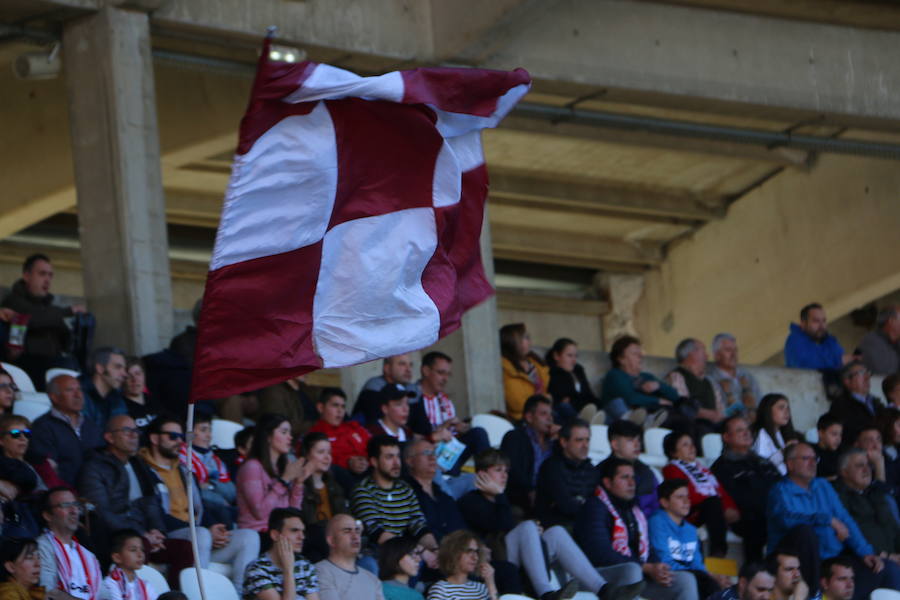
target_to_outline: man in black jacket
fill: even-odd
[[[843,389],[839,397],[833,400],[830,412],[843,424],[843,443],[845,447],[852,445],[858,436],[859,432],[872,426],[876,417],[883,411],[884,407],[880,400],[870,394],[870,380],[871,374],[866,366],[860,361],[852,361],[841,369],[841,378]]]
[[[615,458],[626,460],[633,466],[636,486],[636,494],[635,501],[644,514],[648,518],[659,509],[657,490],[659,484],[654,473],[651,468],[639,459],[643,430],[639,425],[627,419],[619,419],[611,424],[608,429],[608,438],[612,452],[607,458],[596,466],[598,480],[606,462]]]
[[[533,513],[535,498],[535,490],[540,466],[552,454],[552,445],[560,426],[554,425],[550,398],[542,395],[533,395],[527,399],[523,409],[523,421],[519,426],[505,434],[501,444],[501,450],[511,461],[509,468],[508,496],[511,503],[530,517]]]
[[[561,525],[570,531],[578,512],[587,499],[594,491],[597,481],[596,471],[587,457],[590,443],[590,427],[588,423],[580,419],[571,420],[561,428],[558,443],[551,457],[542,464],[538,474],[535,511],[542,525],[546,527]]]
[[[751,450],[753,441],[748,422],[741,416],[732,416],[724,422],[722,438],[724,447],[722,454],[711,467],[712,471],[738,506],[741,517],[732,527],[735,532],[743,538],[744,557],[746,562],[759,561],[762,557],[766,539],[766,504],[770,487],[780,479],[780,474],[774,465]]]

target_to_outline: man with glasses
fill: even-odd
[[[46,590],[58,590],[62,593],[56,596],[57,600],[97,600],[103,578],[99,563],[95,555],[73,538],[75,533],[79,528],[83,508],[69,488],[57,487],[48,491],[45,496],[42,509],[42,515],[47,524],[47,530],[38,539],[41,566],[40,571],[40,585]]]
[[[315,564],[319,580],[319,600],[383,600],[382,587],[378,578],[368,570],[358,567],[357,562],[361,548],[362,524],[347,514],[337,514],[329,521],[326,530],[326,540],[330,550],[329,557]]]
[[[190,539],[188,503],[188,492],[193,495],[195,519],[197,524],[197,539],[201,567],[208,568],[210,561],[232,564],[231,578],[237,590],[242,589],[244,570],[259,554],[259,537],[256,532],[246,529],[228,530],[229,524],[204,519],[204,506],[196,482],[179,459],[179,451],[185,439],[181,423],[174,419],[162,416],[151,422],[147,429],[149,446],[140,449],[138,455],[155,478],[153,490],[163,509],[163,520],[171,538]]]
[[[78,380],[68,375],[59,375],[50,381],[47,388],[51,401],[52,409],[35,420],[32,427],[33,436],[28,453],[28,460],[33,464],[39,464],[47,458],[55,468],[58,475],[67,485],[74,487],[80,470],[87,454],[92,450],[103,446],[101,432],[93,421],[83,416],[84,399]]]
[[[840,396],[834,399],[830,412],[843,424],[843,439],[846,445],[852,444],[861,430],[871,427],[876,417],[885,408],[880,400],[870,394],[870,378],[871,374],[866,366],[860,361],[851,361],[841,371],[841,378],[843,389]]]
[[[781,546],[793,548],[800,558],[802,576],[812,592],[819,586],[819,568],[821,560],[846,553],[855,564],[858,577],[865,571],[868,579],[885,585],[881,587],[893,587],[899,583],[897,565],[886,568],[885,562],[877,555],[841,502],[832,485],[825,480],[816,477],[816,454],[809,444],[802,442],[788,445],[783,452],[788,474],[773,487],[769,494],[767,508],[768,542],[770,552]],[[864,597],[875,588],[869,588]]]
[[[434,481],[438,469],[435,453],[435,446],[427,440],[419,439],[406,445],[403,454],[408,470],[406,480],[413,489],[429,528],[434,534],[438,543],[443,536],[456,530],[465,528],[465,522],[457,507],[455,500]]]

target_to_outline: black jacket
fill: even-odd
[[[427,494],[417,480],[410,476],[405,479],[414,491],[427,523],[429,529],[438,541],[451,532],[465,528],[465,523],[455,501],[435,484],[431,485],[434,497]]]
[[[62,480],[74,487],[85,459],[96,449],[105,446],[100,431],[91,419],[83,418],[80,438],[68,423],[50,412],[48,412],[36,419],[32,425],[33,437],[29,445],[28,460],[33,464],[40,464],[44,458],[52,458],[57,464],[57,473]]]
[[[501,451],[510,459],[509,476],[507,487],[507,494],[511,503],[520,507],[529,515],[532,511],[527,495],[535,488],[532,480],[535,461],[534,450],[524,425],[520,425],[505,434],[501,443]]]
[[[10,292],[2,301],[2,306],[30,316],[28,323],[24,345],[24,353],[49,358],[54,358],[67,351],[71,336],[71,332],[65,322],[64,318],[72,316],[71,308],[65,308],[53,305],[54,296],[50,294],[39,298],[31,295],[27,290],[24,280],[20,279],[13,286]]]
[[[550,368],[550,377],[548,387],[548,392],[553,398],[555,404],[561,402],[564,398],[568,398],[573,407],[578,411],[588,404],[598,405],[598,401],[588,381],[583,367],[577,363],[571,373],[555,366]],[[576,389],[576,378],[580,386],[580,391]]]
[[[588,458],[580,461],[568,459],[557,445],[552,455],[541,466],[538,477],[535,512],[542,525],[547,528],[557,525],[568,527],[572,525],[579,511],[588,498],[592,496],[597,483],[597,472]]]
[[[871,397],[875,412],[870,412],[867,406],[858,400],[845,390],[841,395],[833,400],[830,412],[843,424],[842,447],[848,447],[853,445],[859,433],[874,424],[876,416],[884,410],[884,406],[879,399]]]
[[[752,451],[745,455],[739,456],[726,450],[712,465],[711,470],[737,505],[741,513],[743,519],[749,519],[759,520],[765,517],[767,500],[770,488],[781,478],[779,471],[771,462],[762,458]]]

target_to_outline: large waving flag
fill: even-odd
[[[267,39],[244,118],[203,299],[193,377],[193,399],[217,398],[273,384],[322,367],[342,367],[425,347],[459,327],[462,313],[493,294],[481,265],[479,241],[488,182],[481,143],[481,129],[496,126],[530,87],[526,71],[503,72],[469,69],[419,69],[366,78],[328,65],[312,63],[287,64],[269,61]]]

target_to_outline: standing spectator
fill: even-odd
[[[767,570],[775,575],[775,588],[773,592],[772,600],[809,600],[809,589],[801,576],[799,556],[792,551],[784,548],[780,548],[766,558]]]
[[[111,416],[128,413],[124,397],[120,389],[126,378],[126,359],[123,351],[113,347],[102,347],[93,351],[89,363],[90,371],[81,377],[81,384],[85,402],[83,413],[86,419],[93,421],[99,431],[104,431],[106,422]]]
[[[405,537],[398,537],[386,541],[381,547],[378,560],[378,568],[379,576],[382,581],[382,590],[385,600],[424,600],[422,594],[409,585],[411,578],[417,577],[420,568],[422,549],[413,538]]]
[[[678,366],[665,377],[668,383],[677,390],[679,397],[690,407],[688,417],[696,416],[694,423],[697,430],[697,438],[701,439],[703,434],[716,431],[725,417],[725,404],[721,389],[705,374],[708,358],[705,345],[697,339],[689,338],[680,342],[676,347],[675,356]],[[690,413],[696,411],[695,415]]]
[[[802,308],[800,312],[800,325],[790,323],[790,333],[785,342],[784,353],[787,367],[822,370],[838,370],[850,360],[836,338],[827,332],[827,319],[823,307],[817,303],[811,303]]]
[[[327,558],[316,563],[316,569],[319,580],[319,596],[321,600],[384,600],[381,584],[376,576],[369,571],[358,566],[357,562],[361,547],[362,527],[354,518],[347,514],[337,514],[328,521],[326,533],[326,539],[330,550]]]
[[[876,324],[876,329],[866,334],[860,343],[859,347],[862,352],[862,361],[869,370],[878,375],[891,375],[900,371],[900,306],[890,306],[881,309],[878,314]]]
[[[560,429],[558,442],[553,453],[542,465],[539,471],[536,490],[535,513],[544,528],[559,525],[570,530],[579,510],[594,491],[597,483],[597,474],[587,456],[589,451],[591,431],[588,423],[579,419],[575,419],[568,422]]]
[[[640,460],[642,431],[640,426],[628,420],[622,420],[613,422],[608,428],[607,433],[612,453],[596,467],[598,474],[603,470],[606,462],[614,458],[625,460],[633,466],[636,485],[636,502],[644,514],[648,518],[659,509],[657,490],[659,483],[652,469]]]
[[[40,584],[47,590],[61,590],[62,594],[59,600],[97,600],[103,576],[96,556],[74,539],[74,534],[78,529],[83,507],[72,492],[66,488],[53,488],[46,493],[42,508],[42,515],[47,525],[47,530],[38,540],[40,559]]]
[[[775,580],[773,574],[767,571],[765,566],[757,562],[745,562],[739,572],[738,584],[711,595],[707,600],[772,600]]]
[[[320,560],[326,557],[328,553],[325,531],[329,519],[338,514],[348,512],[349,506],[342,487],[336,480],[331,470],[332,461],[331,452],[331,445],[326,435],[317,431],[306,435],[302,443],[303,455],[311,475],[305,480],[302,507],[303,519],[307,527],[306,556],[312,560]]]
[[[100,600],[156,600],[158,594],[151,583],[140,578],[136,573],[145,563],[145,556],[142,538],[138,532],[128,529],[117,532],[113,537],[111,543],[111,559],[114,565],[103,580],[99,596]]]
[[[766,524],[765,519],[766,501],[770,488],[782,477],[773,464],[762,458],[752,450],[752,438],[747,420],[740,416],[728,417],[723,426],[723,453],[712,465],[711,470],[735,503],[740,513],[740,519],[732,525],[732,529],[743,538],[744,560],[748,562],[761,560],[766,540]]]
[[[709,556],[723,558],[727,552],[726,534],[728,525],[736,523],[740,518],[740,514],[734,501],[712,472],[697,460],[696,451],[692,437],[684,432],[672,432],[665,437],[663,443],[664,451],[671,462],[663,468],[664,479],[686,479],[689,485],[689,494],[691,510],[687,519],[692,523],[700,525],[706,524],[709,534],[710,547]]]
[[[94,421],[83,416],[84,399],[78,381],[69,375],[59,375],[49,382],[48,391],[52,406],[51,410],[35,420],[32,427],[33,439],[29,448],[28,461],[37,465],[47,458],[56,465],[56,471],[61,479],[74,488],[80,470],[86,456],[94,449],[102,446],[101,430],[97,426]]]
[[[46,370],[53,367],[62,367],[78,370],[77,361],[68,352],[72,334],[64,319],[86,311],[83,305],[75,305],[64,308],[53,304],[54,297],[50,290],[54,272],[49,258],[43,254],[32,254],[23,262],[22,277],[13,284],[12,288],[0,305],[22,315],[28,315],[24,344],[21,353],[10,357],[13,362],[25,370],[39,391],[43,391]]]
[[[356,476],[360,476],[368,467],[368,462],[366,458],[366,445],[371,436],[357,421],[345,421],[346,409],[346,394],[338,388],[326,388],[321,391],[317,404],[317,409],[321,418],[310,428],[310,432],[320,432],[326,434],[332,445],[332,453],[334,464],[349,471]]]
[[[264,532],[272,509],[290,507],[300,509],[304,493],[303,483],[311,472],[304,459],[289,460],[292,439],[290,423],[282,415],[264,415],[256,427],[248,460],[243,464],[237,475],[238,527]]]
[[[319,600],[319,582],[315,567],[301,555],[305,529],[300,511],[295,508],[274,508],[269,515],[265,526],[272,544],[272,548],[248,565],[244,579],[242,591],[242,600]]]
[[[524,406],[528,398],[536,394],[547,395],[549,380],[549,370],[539,356],[532,351],[530,336],[523,323],[504,325],[500,330],[500,346],[506,409],[510,418],[517,421],[523,417]]]
[[[554,401],[555,408],[562,420],[573,417],[587,405],[597,406],[598,400],[594,394],[583,367],[578,362],[578,347],[575,341],[567,338],[561,338],[556,340],[544,358],[550,367],[548,391]]]
[[[842,444],[843,430],[843,423],[832,413],[826,413],[817,420],[817,428],[818,440],[813,447],[817,456],[817,476],[830,481],[836,480],[838,473],[837,464]]]
[[[129,357],[126,361],[126,375],[123,390],[124,400],[127,414],[131,416],[143,433],[149,423],[162,413],[162,408],[148,392],[146,388],[146,376],[143,363],[139,357]]]
[[[652,374],[642,370],[643,353],[638,339],[631,336],[622,336],[615,341],[609,353],[612,367],[603,380],[600,405],[606,414],[606,422],[610,424],[625,416],[628,410],[636,411],[641,410],[651,414],[653,418],[644,423],[645,428],[656,427],[665,421],[679,397],[675,388],[658,379]],[[640,424],[645,419],[628,416]]]
[[[535,395],[528,398],[523,408],[524,416],[523,422],[505,434],[501,443],[501,449],[512,461],[509,471],[509,496],[511,503],[527,515],[531,514],[534,508],[535,492],[539,470],[544,461],[551,456],[553,442],[560,428],[553,424],[551,402],[545,395]]]
[[[11,413],[13,403],[15,399],[15,395],[18,389],[13,380],[12,376],[4,369],[0,368],[0,416]]]
[[[790,406],[786,396],[774,393],[765,395],[760,402],[757,418],[752,427],[754,438],[752,449],[758,455],[772,463],[783,476],[787,472],[784,460],[783,453],[786,446],[798,438],[792,424]]]
[[[720,333],[713,338],[711,347],[715,363],[709,375],[711,379],[719,388],[724,399],[726,417],[738,414],[745,414],[752,420],[761,395],[758,383],[750,371],[738,365],[738,350],[736,338],[731,333]]]
[[[498,600],[498,593],[494,578],[494,570],[484,557],[484,552],[474,534],[463,529],[448,535],[442,542],[438,556],[439,567],[446,579],[437,582],[429,590],[427,600]],[[470,580],[472,575],[478,575],[485,583]]]
[[[884,408],[880,400],[870,394],[870,372],[862,362],[854,360],[848,363],[841,371],[842,390],[840,395],[833,400],[830,412],[843,424],[843,438],[845,445],[853,443],[861,430],[872,426],[876,417]]]
[[[44,588],[39,586],[41,570],[37,544],[34,539],[26,538],[7,538],[0,549],[0,600],[43,600],[47,597],[54,597],[58,595],[51,590],[49,595]]]

